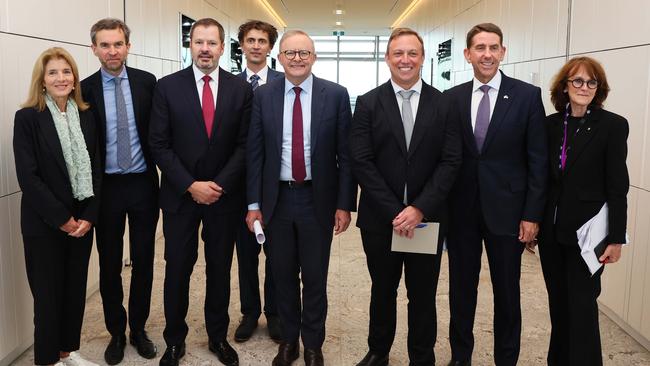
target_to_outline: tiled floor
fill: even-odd
[[[332,247],[329,281],[329,313],[327,323],[327,336],[324,346],[325,362],[331,366],[353,366],[366,354],[366,345],[370,283],[359,232],[355,227],[339,237],[335,238]],[[522,299],[523,325],[521,353],[519,365],[546,365],[545,359],[550,326],[547,309],[547,299],[538,258],[525,252],[522,267]],[[201,256],[195,267],[191,289],[190,311],[187,318],[190,329],[187,341],[187,353],[180,365],[220,365],[215,356],[208,351],[203,316],[203,288],[205,267]],[[235,261],[232,272],[231,322],[228,339],[239,354],[241,365],[270,365],[278,346],[268,338],[263,317],[254,337],[246,343],[236,344],[232,338],[240,317],[238,286]],[[601,314],[601,328],[605,365],[650,365],[650,353],[636,342],[605,316]],[[492,365],[492,297],[487,262],[485,258],[481,275],[475,330],[476,343],[473,358],[473,365]],[[110,338],[104,326],[100,295],[96,293],[88,300],[83,331],[81,352],[90,360],[104,365],[103,352]],[[438,337],[435,350],[438,364],[446,365],[450,358],[450,350],[447,333],[449,321],[447,256],[443,254],[437,299],[438,323]],[[161,336],[164,326],[162,291],[164,268],[163,251],[164,239],[158,238],[154,290],[151,313],[147,328],[150,336],[157,344],[161,356],[165,346]],[[406,298],[403,284],[400,288],[398,304],[398,328],[390,359],[390,366],[408,366],[406,347]],[[157,365],[159,358],[151,361],[140,358],[132,347],[128,346],[122,365]],[[29,350],[13,364],[19,366],[33,364],[33,352]],[[130,273],[128,267],[124,272],[125,284],[129,281]],[[299,366],[304,365],[301,357],[294,365]]]

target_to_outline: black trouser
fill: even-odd
[[[258,269],[260,252],[263,246],[266,258],[265,265],[264,292],[264,312],[266,316],[277,316],[277,311],[275,297],[275,292],[270,262],[268,244],[261,245],[257,242],[253,233],[249,231],[244,219],[242,219],[238,233],[236,245],[240,293],[241,313],[246,316],[250,316],[256,319],[260,316],[262,310],[259,287]]]
[[[599,366],[603,364],[600,338],[598,305],[596,300],[600,294],[601,288],[600,278],[603,270],[602,268],[592,276],[580,254],[580,250],[577,245],[570,246],[557,243],[554,238],[543,238],[539,245],[541,262],[549,300],[549,309],[552,327],[547,361],[548,365],[557,366],[581,365],[586,366]]]
[[[320,349],[324,341],[327,310],[327,279],[333,228],[326,228],[317,220],[313,199],[312,186],[306,186],[290,188],[282,183],[279,192],[278,200],[273,216],[267,226],[267,238],[271,255],[271,264],[275,281],[278,312],[283,325],[283,339],[288,342],[296,342],[300,336],[305,348]],[[303,286],[301,308],[300,279]]]
[[[436,305],[435,300],[440,267],[440,255],[435,255],[395,252],[391,252],[392,229],[388,229],[384,232],[373,232],[361,230],[364,251],[367,258],[367,263],[372,282],[370,306],[370,318],[368,342],[370,352],[383,356],[389,354],[395,336],[397,311],[397,292],[402,274],[404,270],[408,301],[408,334],[407,343],[410,365],[435,365],[434,347],[437,333]],[[442,247],[437,252],[441,253]]]
[[[190,279],[198,254],[198,226],[202,223],[201,237],[204,243],[204,250],[206,265],[206,285],[204,310],[206,329],[210,340],[216,342],[225,341],[229,322],[228,309],[230,294],[230,274],[235,237],[241,215],[236,213],[218,215],[211,206],[198,206],[194,211],[175,213],[163,211],[163,229],[165,237],[165,256],[164,307],[166,324],[163,334],[167,346],[183,344],[189,330],[185,320],[189,304],[189,289]]]
[[[93,233],[92,229],[82,238],[69,237],[65,232],[53,230],[51,234],[35,236],[23,235],[26,268],[28,280],[34,301],[34,363],[38,365],[54,364],[59,361],[59,352],[71,352],[80,349],[80,338],[86,299],[86,290],[88,266],[92,245]]]
[[[123,239],[125,228],[125,222],[128,215],[130,256],[132,265],[128,312],[128,321],[131,331],[143,331],[149,315],[151,298],[156,227],[159,215],[157,199],[157,188],[153,183],[149,173],[138,173],[136,174],[105,174],[102,184],[102,201],[97,229],[97,244],[100,268],[100,290],[104,312],[104,316],[107,329],[112,336],[122,335],[126,332],[127,313],[123,305],[123,291],[121,274],[123,253]]]
[[[490,232],[483,220],[480,206],[477,201],[474,206],[466,209],[467,214],[463,221],[451,223],[447,240],[449,267],[450,329],[449,334],[453,360],[462,361],[471,360],[474,344],[473,329],[477,300],[477,296],[483,244],[484,241],[489,264],[494,300],[494,361],[497,366],[513,366],[517,364],[520,348],[521,322],[520,291],[521,256],[525,247],[515,235],[509,236],[496,235]]]

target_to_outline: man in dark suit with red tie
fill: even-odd
[[[239,230],[236,244],[238,267],[241,312],[243,316],[234,336],[235,341],[240,342],[247,341],[252,335],[257,326],[262,310],[258,274],[259,256],[262,246],[258,244],[253,234],[249,230],[245,222],[246,211],[245,209]],[[278,36],[276,28],[271,24],[257,20],[250,20],[239,27],[238,38],[246,60],[246,68],[237,76],[250,83],[254,92],[258,87],[275,80],[284,78],[284,74],[270,68],[267,64],[267,57],[274,46]],[[281,342],[281,327],[277,311],[275,291],[269,256],[268,244],[263,245],[266,258],[264,280],[264,305],[263,309],[270,338],[277,342]]]
[[[350,212],[356,208],[356,187],[351,175],[347,142],[351,116],[349,96],[345,88],[312,75],[311,68],[316,59],[313,41],[305,32],[295,30],[284,33],[280,43],[280,59],[285,71],[285,78],[260,87],[256,89],[247,150],[247,187],[249,207],[247,222],[252,232],[255,219],[265,224],[277,297],[277,305],[283,328],[283,339],[272,366],[289,366],[299,355],[299,338],[303,338],[305,366],[322,366],[324,362],[321,348],[325,337],[325,324],[327,309],[327,279],[332,233],[338,234],[346,230],[350,222]],[[302,280],[302,302],[300,294],[300,280]]]
[[[150,143],[153,156],[162,173],[160,204],[163,211],[163,229],[165,237],[165,267],[164,300],[166,325],[163,335],[168,348],[160,361],[160,366],[177,365],[185,352],[185,339],[189,329],[184,319],[188,311],[190,277],[197,258],[198,230],[202,223],[201,237],[204,242],[206,270],[205,323],[209,339],[209,348],[224,365],[239,365],[237,354],[226,340],[229,321],[228,310],[230,291],[230,273],[234,244],[244,193],[245,146],[252,100],[252,90],[249,84],[217,66],[224,49],[224,29],[215,19],[206,18],[195,22],[190,32],[190,43],[193,65],[161,79],[156,87],[153,102],[150,136]]]
[[[474,79],[444,92],[454,99],[460,109],[463,144],[463,164],[450,196],[450,229],[447,239],[450,284],[450,339],[452,354],[451,366],[470,366],[474,342],[473,329],[482,252],[484,241],[488,260],[494,298],[494,361],[497,366],[517,364],[519,354],[521,326],[520,285],[521,256],[526,245],[535,239],[544,208],[547,177],[547,149],[544,122],[545,117],[540,88],[509,77],[498,70],[505,53],[502,33],[498,26],[490,23],[475,25],[468,33],[464,54],[474,71]]]
[[[368,342],[369,352],[356,366],[387,366],[396,328],[397,316],[397,291],[403,272],[408,293],[408,347],[409,365],[435,365],[434,347],[437,333],[435,301],[444,233],[448,218],[447,198],[461,163],[461,142],[459,132],[457,110],[441,92],[422,81],[420,74],[425,57],[423,40],[416,31],[406,28],[396,28],[388,39],[385,60],[392,74],[389,81],[365,94],[358,97],[350,136],[350,148],[354,174],[361,188],[357,225],[361,230],[363,246],[372,283]],[[437,254],[393,252],[391,246],[393,234],[412,237],[417,226],[426,221],[441,223],[440,238],[431,239],[431,246],[438,246]]]

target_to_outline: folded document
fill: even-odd
[[[391,250],[395,252],[404,252],[426,254],[437,254],[438,244],[439,223],[431,222],[418,224],[414,230],[413,238],[409,239],[408,237],[398,235],[393,230]]]
[[[608,206],[606,202],[599,212],[592,218],[584,224],[576,231],[579,245],[583,259],[587,265],[592,275],[596,273],[600,269],[603,264],[598,259],[603,253],[607,245],[606,241],[608,233]],[[626,232],[626,244],[630,242]]]

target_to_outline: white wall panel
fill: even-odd
[[[573,0],[571,35],[571,53],[582,53],[614,48],[650,43],[650,13],[648,1],[630,0]]]
[[[33,335],[33,300],[31,292],[27,284],[27,277],[24,258],[24,250],[20,226],[20,201],[23,194],[19,193],[8,196],[9,202],[9,216],[11,241],[11,245],[13,256],[12,266],[13,278],[13,291],[11,300],[15,306],[15,310],[13,316],[16,323],[16,334],[17,346],[26,344],[25,342],[31,340]]]
[[[629,325],[638,330],[641,324],[644,313],[644,301],[648,301],[644,292],[646,277],[646,268],[648,265],[648,248],[647,244],[650,240],[650,192],[643,191],[639,191],[636,215],[636,222],[634,234],[634,242],[632,242],[630,249],[632,260],[632,275],[630,279],[630,287],[628,312],[627,321]],[[648,302],[645,302],[647,308]]]
[[[559,56],[566,53],[566,42],[568,15],[567,7],[569,0],[533,0],[532,23],[532,40],[531,44],[532,48],[531,58],[536,59]]]
[[[545,109],[546,115],[549,115],[556,112],[551,102],[550,97],[550,88],[552,79],[557,73],[564,64],[566,59],[563,57],[559,57],[557,58],[543,60],[540,64],[540,70],[539,79],[541,84],[540,86]]]
[[[11,295],[11,283],[9,277],[11,253],[11,238],[10,234],[11,228],[10,226],[8,197],[0,198],[0,326],[0,355],[10,352],[15,346],[15,341],[16,325],[13,317],[12,310],[14,306]]]

